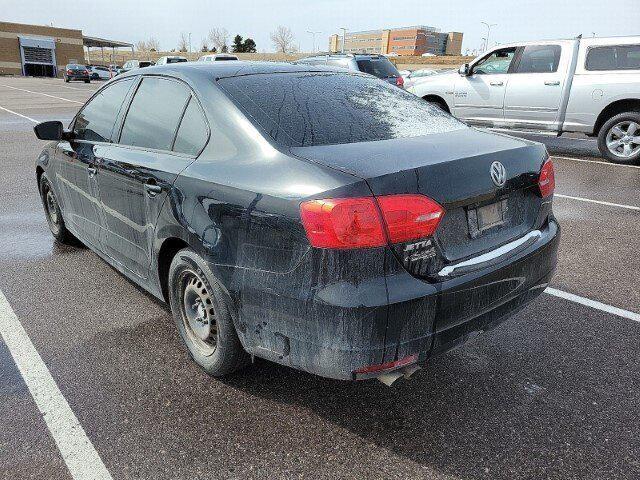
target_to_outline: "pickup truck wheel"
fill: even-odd
[[[168,272],[169,302],[177,328],[193,360],[212,376],[224,376],[241,368],[248,363],[249,357],[242,347],[236,332],[232,315],[232,304],[204,260],[189,247],[177,252],[172,261]]]
[[[626,112],[617,115],[608,120],[601,128],[598,137],[598,146],[601,153],[609,160],[615,163],[626,164],[632,164],[640,162],[640,112]]]

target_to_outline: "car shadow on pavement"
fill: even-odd
[[[329,380],[262,361],[223,382],[252,394],[279,402],[307,407],[320,416],[374,444],[439,472],[466,478],[640,478],[640,464],[636,459],[640,449],[637,439],[640,396],[633,384],[639,377],[638,361],[614,354],[620,336],[640,334],[638,325],[606,317],[585,308],[570,320],[564,302],[544,296],[511,321],[471,343],[434,360],[409,380],[399,380],[390,388],[376,381],[354,383]]]

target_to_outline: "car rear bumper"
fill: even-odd
[[[439,282],[431,283],[412,276],[400,265],[390,267],[383,283],[353,284],[342,282],[330,295],[325,291],[315,291],[312,300],[291,310],[284,307],[276,317],[260,327],[259,335],[264,344],[249,350],[252,354],[322,376],[339,379],[356,380],[378,376],[381,372],[355,373],[361,368],[412,358],[411,363],[421,363],[464,342],[476,333],[491,329],[520,310],[545,290],[555,270],[561,228],[552,219],[534,242],[519,250],[511,257],[470,273]],[[255,304],[253,313],[245,310],[245,316],[257,315],[260,306]],[[395,257],[389,256],[388,261],[394,263]],[[289,298],[286,303],[292,305]]]

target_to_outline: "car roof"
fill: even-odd
[[[138,70],[127,72],[125,76],[145,74],[163,74],[190,77],[212,77],[217,79],[250,75],[280,73],[313,72],[322,72],[349,73],[345,70],[337,67],[323,66],[315,66],[278,62],[240,61],[234,62],[189,62],[147,67],[142,71]]]

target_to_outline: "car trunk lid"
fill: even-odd
[[[408,138],[337,145],[291,148],[292,154],[347,172],[365,179],[375,196],[414,193],[424,194],[439,203],[446,212],[433,238],[393,245],[395,253],[410,272],[419,277],[435,278],[437,272],[445,266],[496,248],[523,236],[533,230],[539,220],[542,202],[538,194],[537,183],[540,170],[547,156],[544,146],[536,143],[472,129],[460,129],[451,132]],[[504,167],[505,185],[499,186],[492,180],[491,169],[495,161]]]

